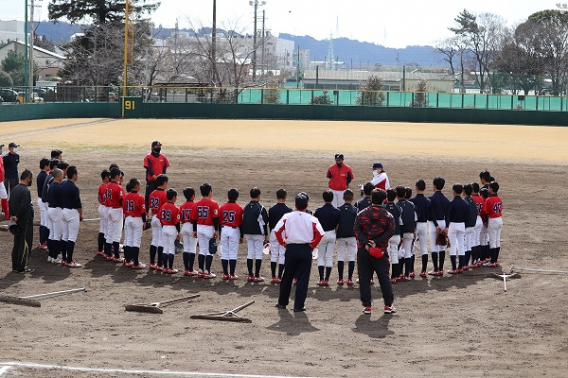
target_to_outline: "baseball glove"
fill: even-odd
[[[447,241],[446,235],[442,232],[439,232],[436,237],[436,245],[441,246],[447,246],[448,242]]]

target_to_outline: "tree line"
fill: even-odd
[[[465,9],[454,19],[455,25],[448,28],[454,35],[436,44],[436,51],[442,55],[450,70],[450,74],[454,76],[462,93],[466,92],[466,74],[472,71],[476,85],[482,93],[501,93],[506,89],[515,94],[522,93],[527,94],[533,91],[538,94],[546,93],[556,96],[567,94],[568,76],[568,11],[561,9],[540,11],[530,15],[526,21],[510,27],[506,26],[502,17],[491,13],[474,14]]]

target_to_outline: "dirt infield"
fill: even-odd
[[[35,249],[29,265],[37,270],[28,276],[11,273],[9,260],[11,241],[9,233],[0,233],[0,252],[5,262],[0,268],[0,294],[26,295],[86,286],[89,292],[42,300],[41,309],[0,303],[0,363],[14,361],[85,368],[75,371],[15,366],[3,372],[0,365],[0,376],[115,377],[154,376],[153,372],[191,372],[269,376],[350,377],[366,376],[397,377],[451,376],[476,377],[563,377],[568,368],[567,275],[522,274],[522,278],[509,281],[506,293],[502,282],[489,276],[490,268],[479,268],[459,276],[419,279],[394,285],[397,315],[384,315],[378,310],[370,316],[362,314],[357,287],[315,286],[317,269],[313,268],[305,314],[274,309],[279,287],[266,283],[208,281],[129,270],[94,258],[98,223],[82,223],[75,256],[84,268],[74,270],[46,264],[46,254]],[[251,186],[261,187],[263,204],[273,205],[277,188],[285,187],[291,195],[303,189],[311,195],[311,209],[321,205],[321,193],[328,186],[324,175],[336,152],[343,152],[354,171],[356,184],[369,180],[371,163],[381,161],[389,174],[391,185],[412,185],[421,177],[430,184],[434,176],[443,175],[449,183],[475,181],[480,170],[489,169],[499,182],[505,207],[501,257],[502,269],[507,272],[510,265],[568,271],[566,226],[568,183],[566,176],[568,128],[514,126],[278,121],[132,120],[51,120],[0,124],[0,143],[15,141],[22,144],[20,168],[31,167],[36,173],[39,159],[55,147],[63,149],[65,160],[78,166],[85,218],[96,217],[96,191],[99,171],[116,161],[129,177],[143,178],[142,160],[152,140],[160,140],[170,162],[170,187],[181,189],[208,181],[214,186],[214,199],[224,203],[228,187],[238,187],[242,193],[238,203],[246,204]],[[123,304],[164,300],[189,294],[200,293],[200,299],[164,308],[163,315],[124,313]],[[254,321],[250,325],[189,319],[191,315],[231,309],[252,299],[257,302],[240,313]],[[245,246],[240,247],[237,275],[246,276]],[[151,234],[147,231],[143,236],[142,255],[145,263]],[[268,278],[270,263],[265,259],[262,272]],[[376,303],[380,303],[380,291],[372,291]],[[222,270],[215,257],[214,272]],[[175,265],[179,268],[183,262],[178,254]],[[112,369],[107,372],[88,369]],[[332,280],[338,279],[334,268]]]

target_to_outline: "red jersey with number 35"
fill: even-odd
[[[104,183],[100,185],[98,189],[98,198],[99,204],[105,205],[106,199],[106,190],[107,184],[104,184]]]
[[[117,183],[110,181],[106,186],[106,201],[105,206],[113,208],[122,208],[123,201],[125,196],[123,188]]]
[[[124,216],[141,217],[146,212],[145,205],[145,198],[137,192],[131,192],[126,195],[124,200],[123,209]]]
[[[180,210],[175,204],[171,202],[167,202],[160,208],[159,213],[159,219],[163,227],[164,226],[174,226],[180,222]]]
[[[489,218],[495,218],[502,217],[503,204],[501,198],[496,194],[491,194],[485,201],[483,211],[487,216]]]
[[[242,225],[243,212],[243,208],[239,204],[231,202],[227,202],[220,207],[220,224],[224,226],[231,227],[238,227]]]
[[[181,223],[191,223],[192,221],[192,214],[197,211],[195,210],[196,204],[195,202],[189,202],[187,201],[180,206],[180,211]]]
[[[151,210],[152,215],[160,216],[159,215],[159,211],[162,206],[167,202],[167,196],[166,192],[162,189],[156,189],[150,194],[149,199],[149,210]]]
[[[208,198],[204,198],[196,203],[196,210],[192,216],[192,221],[197,221],[197,224],[213,226],[214,225],[213,220],[215,218],[219,218],[219,206],[217,202]]]

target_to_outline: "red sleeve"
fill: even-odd
[[[279,229],[275,231],[275,235],[279,243],[280,244],[284,246],[285,244],[285,242],[282,236],[282,232],[283,233],[285,229],[286,219],[284,219],[283,222],[283,226]]]
[[[317,228],[317,227],[316,223],[312,223],[314,238],[311,243],[312,249],[314,249],[319,243],[323,237],[323,236],[319,231]]]

